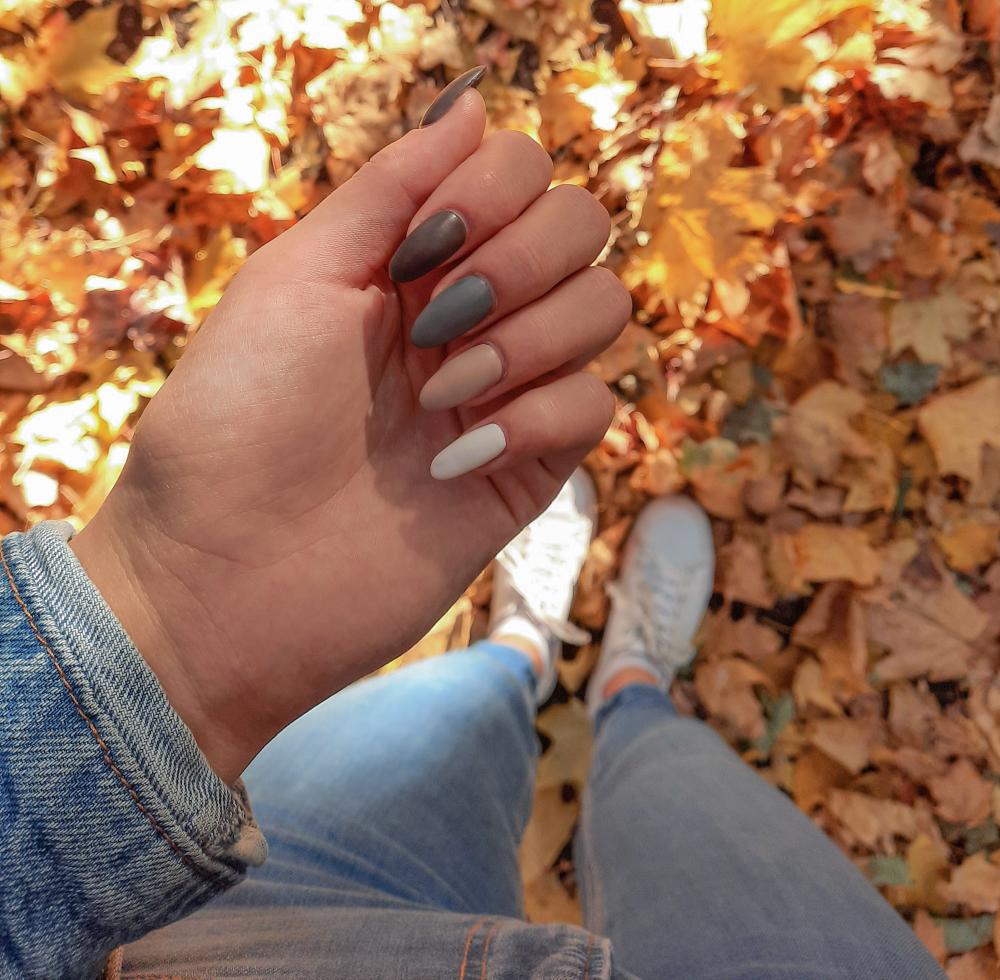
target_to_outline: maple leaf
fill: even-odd
[[[713,0],[709,29],[719,53],[715,69],[721,85],[732,92],[751,88],[755,98],[772,108],[783,106],[783,90],[799,91],[820,62],[803,38],[848,10],[855,9],[870,10],[870,0],[760,0],[751,4],[743,0]]]
[[[965,387],[933,399],[920,409],[918,417],[920,427],[934,452],[940,471],[946,474],[956,474],[974,482],[979,479],[982,468],[982,452],[985,445],[1000,449],[1000,376],[988,376]]]
[[[49,72],[53,85],[65,95],[85,102],[104,93],[111,84],[128,76],[125,69],[106,55],[107,49],[116,36],[120,2],[104,7],[93,7],[76,20],[71,20],[66,13],[60,12],[44,24],[42,35],[47,47]]]
[[[686,319],[695,319],[704,308],[713,279],[738,287],[766,271],[770,264],[763,241],[753,234],[771,231],[783,212],[784,193],[767,169],[758,167],[739,168],[729,165],[741,149],[742,117],[734,114],[703,111],[669,127],[655,165],[653,185],[648,194],[639,224],[646,239],[634,252],[623,274],[627,285],[649,289],[653,303],[676,303]]]
[[[970,337],[974,329],[968,303],[956,290],[948,289],[935,296],[901,301],[894,305],[891,313],[889,331],[892,353],[897,354],[910,348],[923,363],[950,366],[952,358],[949,340],[964,340]]]

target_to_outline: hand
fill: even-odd
[[[608,215],[584,190],[568,186],[547,191],[552,165],[540,147],[523,134],[502,131],[484,139],[485,107],[478,93],[467,89],[440,119],[388,146],[301,222],[248,260],[140,421],[126,467],[102,509],[72,543],[78,557],[154,672],[216,771],[230,782],[275,733],[318,702],[406,649],[424,633],[504,544],[545,507],[612,418],[614,399],[599,379],[578,369],[617,336],[631,309],[627,293],[607,270],[588,267],[608,238]],[[390,280],[389,262],[408,231],[447,208],[461,217],[438,219],[401,249],[392,270],[398,279],[413,276],[451,251],[450,265],[401,286]],[[439,344],[447,328],[477,320],[471,333],[443,348],[421,349],[412,343]],[[473,272],[482,278],[467,281],[417,320],[429,300]],[[419,395],[446,358],[481,348],[441,375]],[[480,432],[436,460],[436,455],[470,428]]]

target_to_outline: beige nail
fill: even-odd
[[[452,408],[484,392],[499,380],[503,372],[503,365],[494,348],[488,344],[480,344],[469,349],[448,360],[425,384],[420,393],[420,403],[425,410],[435,411]]]
[[[502,428],[494,422],[468,431],[436,455],[431,464],[430,473],[433,478],[439,480],[447,480],[457,477],[477,468],[494,459],[502,453],[506,447],[506,439]]]

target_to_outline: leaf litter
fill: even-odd
[[[13,0],[0,8],[0,532],[49,518],[89,519],[123,466],[134,422],[246,256],[293,223],[380,147],[414,125],[441,85],[471,63],[492,67],[483,88],[493,127],[517,127],[540,139],[556,161],[556,179],[591,189],[615,218],[604,260],[631,288],[636,312],[623,337],[591,366],[620,396],[616,422],[587,462],[600,490],[601,519],[573,611],[599,637],[621,548],[636,514],[651,496],[688,491],[712,514],[718,559],[717,593],[698,639],[698,658],[673,686],[680,710],[704,719],[836,841],[905,917],[953,978],[994,977],[1000,948],[1000,557],[1000,15],[995,0],[706,0],[590,2],[307,0],[113,0],[104,3]],[[528,911],[537,920],[578,918],[571,844],[590,744],[580,701],[597,642],[564,657],[555,703],[539,717],[544,746],[533,821],[523,851]],[[488,571],[403,661],[461,646],[485,631]]]

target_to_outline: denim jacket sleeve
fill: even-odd
[[[159,685],[69,548],[70,525],[49,521],[24,534],[10,534],[0,542],[0,918],[0,977],[96,977],[112,949],[182,916],[240,880],[247,866],[263,862],[267,846],[254,822],[241,783],[229,788],[215,775]]]

